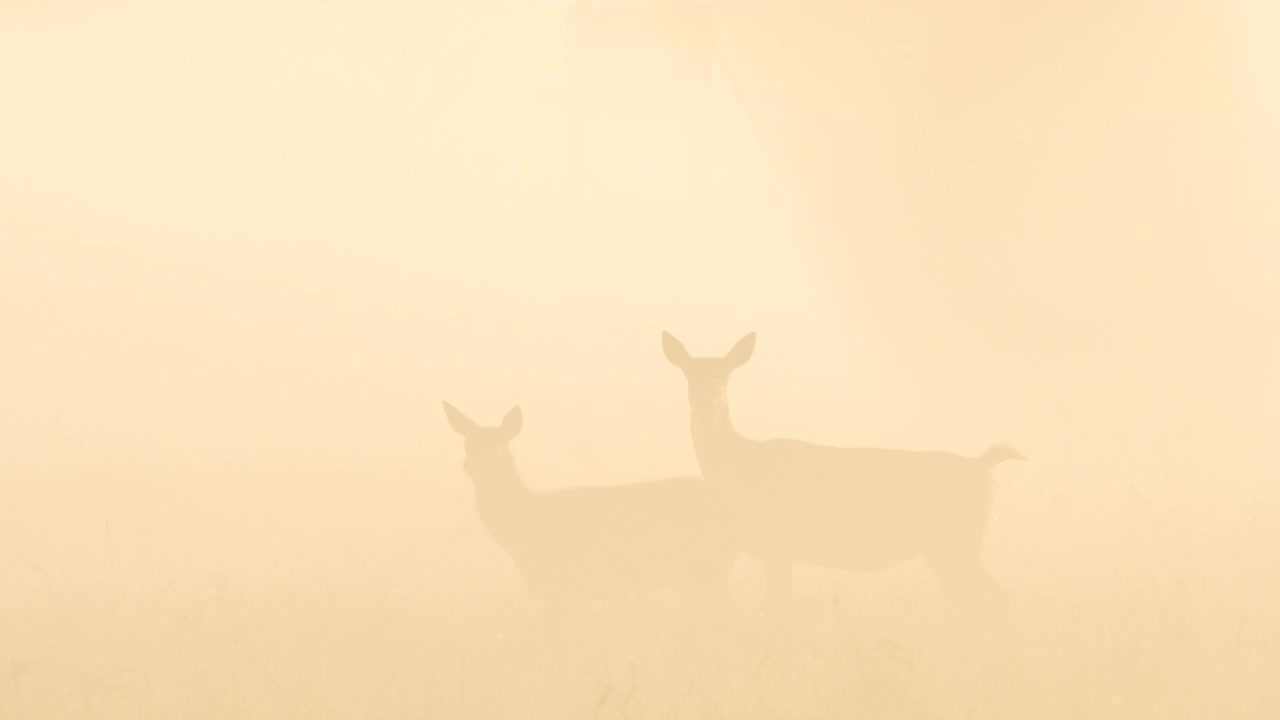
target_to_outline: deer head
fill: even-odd
[[[727,384],[730,374],[749,360],[754,350],[755,332],[750,333],[739,340],[724,357],[692,357],[679,340],[665,330],[662,335],[664,353],[667,359],[684,373],[688,384],[688,397],[692,412],[697,415],[714,415],[727,410]]]

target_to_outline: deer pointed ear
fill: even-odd
[[[476,423],[446,401],[443,405],[445,413],[450,425],[454,431],[465,436],[473,434],[479,427]]]
[[[522,430],[523,418],[521,409],[518,405],[512,407],[505,416],[502,422],[501,429],[508,440],[514,438]]]
[[[662,335],[663,349],[666,358],[674,365],[682,369],[686,367],[691,359],[689,354],[683,344],[676,338],[668,332],[663,331]]]
[[[751,357],[753,353],[756,337],[755,333],[751,332],[739,340],[723,359],[731,368],[736,368],[746,363]]]

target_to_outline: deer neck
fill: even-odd
[[[713,406],[694,409],[691,414],[691,428],[695,451],[701,464],[705,467],[709,462],[714,463],[727,452],[731,452],[745,440],[735,429],[730,414],[728,403],[724,401]]]
[[[534,494],[524,485],[513,459],[509,457],[481,468],[467,467],[467,472],[473,481],[476,509],[482,520],[495,533],[521,525]]]

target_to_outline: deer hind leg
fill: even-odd
[[[988,639],[1007,651],[1011,648],[1012,632],[1006,595],[1000,586],[993,580],[980,561],[976,559],[964,564],[935,563],[930,560],[946,592],[959,607],[959,614],[966,624],[984,634]]]
[[[989,500],[985,495],[979,496],[966,492],[957,497],[956,507],[936,518],[933,532],[925,546],[925,559],[932,568],[946,593],[954,600],[965,606],[986,607],[997,601],[1001,594],[999,588],[985,568],[982,558]]]
[[[1003,612],[1004,596],[1001,589],[991,576],[976,553],[958,553],[954,548],[933,553],[926,558],[946,594],[954,601],[966,609]]]

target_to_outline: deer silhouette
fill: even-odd
[[[923,556],[949,595],[965,602],[998,599],[998,590],[983,565],[981,554],[992,492],[991,470],[1002,461],[1026,458],[1010,447],[996,444],[977,458],[947,452],[825,446],[792,439],[755,440],[740,434],[732,423],[727,395],[729,374],[749,360],[755,347],[755,332],[744,336],[724,357],[693,357],[671,333],[663,332],[663,349],[668,360],[682,370],[687,380],[692,440],[703,477],[723,486],[739,528],[742,550],[764,564],[770,602],[778,607],[790,597],[793,562],[858,572],[887,568]]]
[[[474,483],[476,512],[488,532],[507,552],[522,576],[529,591],[540,600],[553,620],[563,620],[603,605],[615,606],[664,588],[674,589],[695,613],[725,613],[728,609],[728,576],[737,553],[728,506],[718,487],[697,477],[676,477],[641,483],[534,492],[523,483],[509,446],[522,428],[522,411],[514,406],[497,427],[482,427],[445,401],[444,408],[450,426],[465,439],[464,469]]]

